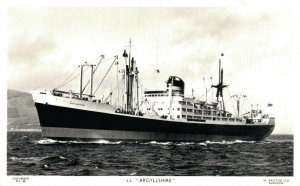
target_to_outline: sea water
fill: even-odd
[[[130,141],[118,141],[96,140],[91,142],[75,141],[61,141],[44,138],[43,139],[40,132],[8,132],[7,157],[7,175],[66,175],[77,176],[81,175],[102,176],[189,176],[293,176],[293,135],[272,135],[263,141],[223,141],[213,142],[209,141],[201,142],[160,142],[152,141],[148,142]]]

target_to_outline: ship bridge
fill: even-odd
[[[168,97],[169,92],[169,88],[172,87],[172,96],[177,96],[184,97],[184,81],[180,78],[176,76],[170,76],[166,82],[166,90],[148,90],[144,91],[144,96],[147,97]]]

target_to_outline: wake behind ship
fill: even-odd
[[[197,99],[194,96],[190,97],[184,95],[185,84],[183,80],[176,76],[170,76],[166,82],[166,89],[162,90],[146,90],[142,92],[139,79],[139,73],[135,59],[124,50],[123,56],[125,62],[124,69],[117,71],[117,75],[122,72],[121,78],[119,78],[122,83],[109,93],[106,99],[95,98],[96,93],[102,82],[106,78],[108,73],[114,65],[119,68],[118,56],[115,57],[110,67],[95,91],[93,90],[94,86],[94,76],[104,57],[103,55],[97,65],[85,63],[78,66],[80,70],[80,79],[79,92],[54,89],[50,91],[32,90],[32,94],[38,113],[43,137],[64,140],[76,139],[87,140],[105,139],[110,140],[131,140],[162,141],[202,141],[247,140],[254,141],[263,140],[271,134],[275,125],[275,120],[274,116],[264,112],[260,109],[251,107],[250,111],[240,115],[240,99],[246,96],[238,95],[233,96],[237,102],[237,114],[234,115],[226,110],[223,95],[223,89],[229,85],[223,85],[223,70],[221,67],[221,56],[219,60],[219,83],[211,87],[216,89],[216,100],[210,101]],[[89,80],[84,83],[83,72],[89,69]],[[111,98],[116,94],[117,100],[114,104]],[[85,93],[87,87],[89,87],[89,93]]]

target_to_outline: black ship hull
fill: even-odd
[[[173,121],[165,119],[156,119],[130,115],[126,114],[119,114],[90,111],[66,107],[44,104],[40,103],[36,103],[36,106],[38,113],[42,130],[43,137],[55,139],[72,139],[93,140],[97,139],[116,140],[130,140],[161,141],[209,141],[238,140],[257,141],[262,140],[271,134],[274,128],[274,124],[218,124],[206,122],[191,122]]]

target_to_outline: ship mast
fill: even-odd
[[[138,112],[139,110],[139,87],[138,74],[139,72],[137,67],[135,67],[135,72],[136,86],[136,105]]]
[[[79,97],[81,100],[82,96],[82,87],[83,73],[83,65],[78,66],[80,67],[80,84]]]
[[[216,85],[212,85],[212,87],[217,89],[216,98],[217,96],[217,100],[219,103],[219,97],[223,98],[222,99],[223,104],[223,108],[222,109],[224,114],[226,113],[224,100],[223,95],[223,88],[227,87],[229,85],[223,85],[223,68],[221,68],[221,57],[224,56],[223,52],[222,54],[221,52],[221,56],[219,59],[219,83]]]
[[[124,50],[123,56],[125,59],[125,67],[126,65],[125,72],[125,79],[126,95],[125,108],[127,112],[132,111],[133,109],[133,90],[134,78],[137,74],[138,71],[136,67],[136,62],[132,56],[131,58],[131,49],[132,45],[131,40],[130,38],[129,45],[129,54],[126,53],[126,50]],[[128,64],[126,58],[129,57]],[[136,83],[137,85],[138,87],[138,83]]]
[[[239,117],[240,113],[240,99],[242,98],[246,98],[246,95],[234,95],[230,97],[235,98],[236,98],[237,104],[237,117]]]
[[[125,70],[124,75],[125,73],[124,78],[125,87],[124,85],[125,89],[125,106],[124,104],[125,111],[128,111],[128,106],[127,108],[128,100],[128,80],[127,82],[128,76],[128,68],[127,61],[128,55],[125,49],[123,55],[123,56],[125,59]]]
[[[132,63],[131,54],[131,38],[129,41],[129,59],[127,69],[126,67],[127,73],[126,72],[127,76],[127,111],[130,111],[131,109],[131,93],[132,95],[131,86],[131,78],[130,80],[131,72],[131,61]]]
[[[128,101],[129,101],[127,105],[128,105],[128,110],[131,111],[133,110],[133,91],[134,77],[135,73],[134,75],[134,66],[135,62],[133,57],[132,57],[130,66],[129,67],[129,75],[128,73],[129,81],[129,85],[128,89],[129,87],[128,97],[129,97]]]
[[[81,70],[80,73],[81,71],[80,76],[80,84],[79,97],[82,98],[82,95],[85,89],[85,87],[84,89],[82,85],[83,77],[83,67],[86,66],[90,67],[91,69],[90,78],[89,82],[90,80],[90,94],[89,96],[91,101],[93,96],[94,98],[93,93],[93,79],[94,69],[93,67],[97,65],[90,64],[89,65],[86,61],[85,64],[79,65],[79,66]]]

